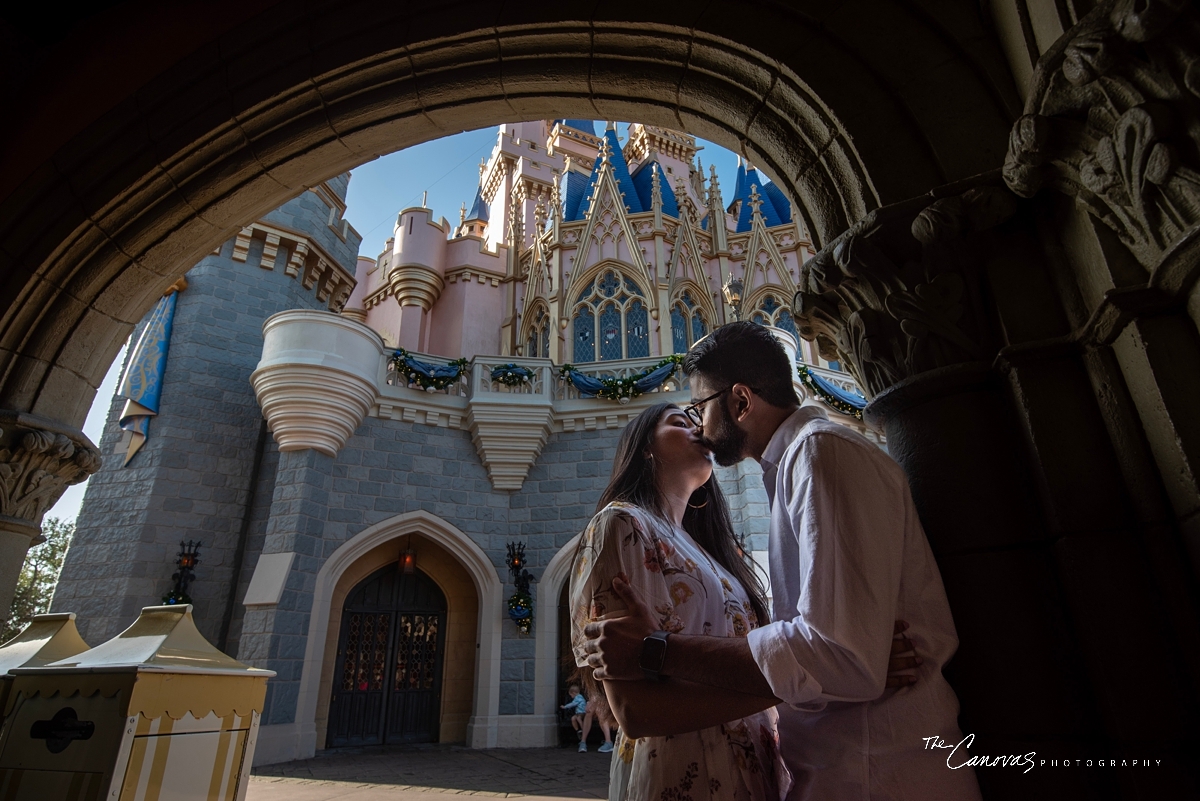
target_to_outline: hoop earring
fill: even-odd
[[[688,508],[699,509],[706,507],[709,501],[708,492],[707,488],[703,485],[697,490],[701,489],[704,490],[704,499],[702,503],[697,504],[693,504],[689,501],[687,504]]]

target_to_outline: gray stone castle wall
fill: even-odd
[[[277,608],[246,610],[238,658],[277,671],[278,677],[269,684],[264,724],[293,722],[317,570],[335,549],[365,528],[402,513],[425,509],[461,529],[487,553],[511,595],[505,558],[508,541],[523,540],[531,571],[538,578],[552,557],[587,524],[608,477],[619,431],[553,435],[518,492],[494,492],[468,432],[373,418],[363,423],[334,460],[311,451],[280,454],[264,552],[296,552],[298,560]],[[500,715],[533,713],[534,639],[504,620],[501,649]]]
[[[246,610],[238,658],[278,672],[269,686],[264,724],[293,723],[317,573],[334,550],[367,527],[403,513],[424,510],[441,517],[467,534],[488,554],[505,587],[505,597],[513,591],[505,561],[507,542],[524,541],[530,570],[539,579],[546,565],[589,521],[609,476],[620,431],[571,432],[553,435],[531,469],[520,491],[494,492],[468,432],[369,417],[334,459],[310,451],[279,454],[271,511],[262,552],[295,552],[298,559],[277,608]],[[499,713],[503,715],[534,713],[534,637],[521,634],[507,618],[502,629]],[[765,495],[758,478],[735,467],[722,470],[737,529],[747,534],[751,549],[766,547]],[[257,559],[258,553],[247,556],[247,569]]]
[[[124,401],[114,399],[100,444],[105,464],[89,483],[52,606],[55,611],[76,611],[81,634],[92,644],[110,638],[132,622],[142,606],[157,603],[169,589],[180,540],[202,541],[197,578],[190,591],[199,628],[213,643],[236,645],[236,637],[221,637],[240,604],[234,602],[244,533],[251,542],[265,525],[265,508],[255,503],[247,522],[247,504],[260,495],[250,484],[263,422],[249,379],[262,353],[262,322],[277,311],[300,308],[325,308],[300,281],[285,274],[278,259],[274,270],[261,268],[262,241],[254,239],[246,262],[234,262],[232,240],[187,272],[188,288],[179,295],[167,361],[159,413],[150,423],[150,438],[125,468],[118,418]],[[329,227],[329,207],[311,191],[271,214],[287,218],[289,226],[308,231],[352,273],[359,241],[355,232],[344,243]],[[259,480],[269,499],[274,457],[267,453]]]

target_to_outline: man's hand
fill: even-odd
[[[909,686],[917,682],[917,676],[906,672],[922,664],[923,660],[916,654],[914,644],[902,633],[910,627],[907,622],[897,620],[895,624],[887,677],[885,684],[886,688],[897,688]]]
[[[652,612],[641,600],[626,581],[619,577],[613,579],[612,586],[614,592],[627,606],[627,615],[588,624],[584,629],[584,634],[587,639],[584,649],[588,656],[587,660],[596,680],[638,680],[645,678],[639,664],[643,640],[659,629],[658,623]]]

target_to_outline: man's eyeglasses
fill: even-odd
[[[734,386],[730,386],[705,398],[691,404],[683,409],[684,413],[693,424],[698,427],[702,426],[702,419],[703,405],[713,400],[730,391]],[[758,394],[758,390],[753,388],[749,388],[751,392]]]

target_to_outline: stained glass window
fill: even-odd
[[[685,290],[673,306],[671,312],[673,351],[677,353],[684,353],[693,344],[707,333],[707,324],[703,317],[702,313],[691,296],[689,291]]]
[[[599,317],[600,355],[600,360],[618,360],[622,358],[621,325],[621,312],[615,303],[608,303],[603,308]]]
[[[629,305],[626,318],[627,336],[627,358],[643,358],[650,356],[648,330],[648,316],[646,307],[640,300],[634,299]]]
[[[646,357],[650,355],[648,311],[642,291],[633,280],[613,270],[607,270],[579,294],[573,316],[574,362],[581,362]]]
[[[573,323],[574,331],[574,337],[573,360],[578,363],[596,361],[595,346],[595,323],[594,314],[589,306],[581,306],[576,310]]]
[[[525,356],[549,358],[549,317],[545,307],[538,307],[533,314],[533,321],[530,327],[526,343]]]
[[[692,340],[693,344],[702,338],[707,334],[707,325],[698,310],[692,317]]]
[[[599,288],[604,297],[612,297],[620,286],[615,274],[612,272],[607,272],[600,281]]]
[[[792,316],[787,309],[782,309],[778,314],[776,320],[776,326],[790,333],[799,341],[799,336]]]
[[[678,303],[671,310],[671,321],[673,348],[673,352],[677,354],[685,353],[688,349],[688,341],[687,332],[688,326],[686,317],[682,308]]]

